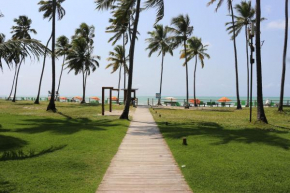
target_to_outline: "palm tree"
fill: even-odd
[[[195,58],[194,76],[194,80],[193,85],[194,85],[193,89],[194,97],[194,104],[195,108],[197,106],[196,99],[196,75],[197,63],[198,59],[200,60],[202,69],[204,66],[204,58],[210,58],[210,56],[206,53],[208,45],[203,45],[201,39],[196,37],[193,37],[187,40],[187,54],[188,60],[187,58],[188,63],[191,59]],[[180,58],[184,58],[185,56],[185,52],[183,49]]]
[[[32,20],[27,17],[28,16],[23,15],[21,16],[18,17],[20,18],[15,18],[14,21],[17,25],[16,26],[12,26],[12,31],[10,32],[14,35],[12,35],[12,39],[16,40],[25,39],[31,39],[31,37],[29,33],[32,33],[37,34],[36,30],[30,28],[31,26]],[[26,55],[23,55],[22,53],[21,61],[20,59],[19,66],[17,65],[15,66],[18,66],[16,77],[15,84],[14,94],[12,102],[15,102],[16,100],[16,96],[18,80],[21,65]]]
[[[59,93],[59,91],[61,80],[62,75],[64,67],[65,60],[70,48],[70,45],[69,40],[66,36],[62,35],[64,36],[61,36],[57,39],[56,44],[56,55],[59,56],[63,56],[63,60],[62,65],[60,76],[58,86],[56,93]]]
[[[232,3],[233,0],[227,0],[227,3],[228,9],[230,13],[232,19],[233,33],[233,42],[234,46],[235,62],[235,66],[236,82],[236,86],[237,104],[237,109],[242,109],[240,101],[239,93],[239,89],[238,72],[238,63],[237,54],[236,41],[236,37],[235,22]],[[218,1],[216,9],[216,12],[222,4],[223,4],[224,0],[211,0],[208,4],[208,6],[212,4],[217,1]]]
[[[283,107],[284,89],[285,78],[286,68],[286,63],[287,53],[288,35],[288,0],[285,0],[285,32],[284,43],[283,60],[282,72],[281,83],[280,100],[279,104],[278,111],[283,111]]]
[[[133,76],[134,58],[135,44],[137,33],[139,19],[140,13],[141,0],[123,0],[121,8],[125,10],[128,10],[133,7],[136,6],[135,10],[135,14],[133,26],[132,36],[129,54],[129,70],[128,87],[127,91],[126,102],[123,113],[120,117],[120,119],[128,119],[129,117],[129,110],[131,102],[131,96],[132,82]],[[164,13],[164,0],[146,0],[145,3],[145,8],[156,7],[157,9],[157,17],[156,22],[160,21],[163,17]],[[111,8],[114,3],[116,3],[116,0],[96,0],[97,8],[99,10]],[[126,18],[127,15],[123,14],[125,15],[120,14],[117,18]]]
[[[194,26],[190,26],[190,19],[188,15],[180,15],[172,19],[171,24],[174,27],[168,27],[169,32],[173,32],[173,36],[171,38],[173,41],[176,47],[183,44],[185,56],[184,59],[185,59],[186,75],[186,103],[185,108],[189,108],[189,104],[188,100],[189,98],[188,85],[188,69],[187,58],[188,60],[187,54],[187,50],[186,43],[188,39],[189,35],[190,37],[192,33],[194,28],[192,27]]]
[[[50,21],[53,17],[53,1],[51,0],[47,1],[41,1],[37,4],[40,5],[39,12],[44,12],[43,17],[44,19],[48,18],[49,20]],[[60,5],[66,0],[57,0],[56,3],[56,7],[57,11],[56,11],[58,15],[58,19],[60,20],[64,17],[65,13],[65,11],[63,7]],[[46,59],[47,53],[45,53],[43,61],[43,65],[41,74],[40,79],[39,85],[38,94],[34,103],[37,104],[39,104],[39,100],[41,87],[44,70],[45,69]],[[52,32],[47,42],[46,47],[48,47],[48,45],[52,38]]]
[[[81,102],[81,103],[85,103],[85,96],[86,84],[87,76],[90,75],[91,71],[94,72],[99,65],[98,60],[101,58],[98,56],[92,56],[93,51],[93,47],[89,48],[87,41],[84,37],[78,37],[72,40],[72,48],[69,52],[66,59],[67,59],[67,67],[69,70],[69,72],[73,70],[75,71],[75,75],[82,73],[83,79],[83,98]]]
[[[147,33],[150,35],[150,38],[146,39],[146,40],[149,44],[146,50],[150,50],[149,54],[149,58],[154,52],[158,52],[158,56],[160,56],[162,53],[161,69],[160,88],[160,92],[159,90],[160,96],[160,97],[158,101],[158,105],[161,105],[161,98],[162,88],[163,72],[163,68],[164,58],[166,54],[166,53],[170,53],[173,57],[173,51],[170,39],[167,34],[168,34],[168,26],[163,27],[163,25],[159,24],[160,25],[155,25],[154,28],[155,30]]]
[[[251,1],[242,1],[241,3],[236,5],[235,8],[238,14],[238,16],[233,16],[237,19],[236,20],[233,27],[232,22],[229,22],[225,24],[231,26],[226,29],[228,30],[230,34],[233,34],[233,28],[235,28],[235,32],[236,37],[238,36],[243,28],[245,29],[246,50],[247,60],[247,105],[245,106],[249,106],[249,63],[248,44],[248,25],[253,22],[255,22],[255,19],[252,18],[255,16],[255,10],[251,5]],[[231,38],[234,39],[234,37]]]
[[[118,45],[114,48],[114,52],[109,52],[110,57],[106,60],[113,62],[106,66],[106,69],[112,67],[112,72],[110,73],[113,73],[117,71],[119,68],[119,74],[118,91],[118,103],[119,101],[119,93],[120,89],[121,71],[122,67],[124,67],[126,74],[128,71],[128,67],[126,66],[124,58],[127,58],[123,55],[125,55],[125,52],[123,46],[119,45]]]
[[[257,65],[256,63],[257,73],[257,120],[266,123],[268,123],[264,110],[263,103],[262,81],[262,74],[261,55],[261,43],[260,36],[261,30],[260,32],[261,13],[261,7],[260,0],[256,0],[256,29],[255,33],[256,39],[256,57]]]

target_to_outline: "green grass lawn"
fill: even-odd
[[[46,112],[47,103],[43,101],[41,105],[34,105],[32,101],[28,102],[13,102],[0,100],[0,193],[46,193],[60,193],[64,192],[71,193],[84,193],[95,192],[112,158],[115,154],[128,128],[129,121],[123,120],[119,120],[117,116],[110,116],[104,117],[100,116],[101,112],[101,106],[90,104],[82,105],[74,103],[55,103],[58,109],[58,113]],[[115,105],[112,109],[121,109],[124,107]]]
[[[194,192],[215,192],[219,193],[240,192],[260,192],[264,193],[283,192],[290,192],[290,109],[286,108],[284,113],[278,113],[276,108],[267,108],[265,109],[269,124],[256,123],[249,123],[248,119],[249,111],[247,107],[242,110],[236,110],[233,108],[211,108],[213,109],[195,110],[184,110],[156,109],[151,111],[179,166],[185,165],[181,169],[187,181]],[[182,143],[182,137],[187,137],[188,145],[183,147]],[[255,120],[256,111],[254,111],[254,118]]]

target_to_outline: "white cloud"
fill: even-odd
[[[272,21],[267,24],[267,29],[285,29],[285,20],[275,20],[277,21]]]

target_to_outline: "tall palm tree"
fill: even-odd
[[[238,16],[234,16],[236,19],[233,27],[232,22],[225,23],[227,24],[225,25],[230,25],[227,29],[231,35],[232,33],[233,35],[233,28],[235,28],[235,32],[236,37],[239,35],[243,28],[244,28],[245,32],[246,49],[247,61],[247,105],[245,106],[249,106],[249,62],[248,43],[248,25],[253,22],[255,22],[254,15],[255,17],[255,10],[251,5],[251,1],[242,1],[241,3],[236,5],[235,8],[238,14]],[[234,37],[231,38],[234,39]]]
[[[136,7],[135,10],[135,14],[133,26],[132,36],[129,54],[129,70],[128,87],[127,91],[126,102],[123,113],[120,117],[120,119],[128,119],[129,117],[129,110],[131,102],[131,95],[132,83],[133,75],[134,59],[135,43],[137,34],[139,18],[141,9],[141,0],[123,0],[122,5],[122,9],[127,10],[128,10],[134,6]],[[156,23],[162,19],[164,15],[164,0],[146,0],[145,3],[145,8],[156,7],[157,9],[157,16]],[[96,0],[97,8],[99,10],[111,8],[114,3],[116,3],[116,0]],[[122,18],[126,18],[127,15],[123,15],[121,14],[117,17]]]
[[[12,35],[12,39],[16,40],[17,39],[31,39],[30,33],[38,34],[37,33],[35,29],[31,29],[32,20],[27,17],[28,16],[23,15],[21,16],[18,17],[20,18],[15,18],[14,21],[17,25],[16,26],[12,26],[12,31],[10,32],[14,35]],[[16,102],[16,96],[18,80],[21,65],[25,57],[23,54],[19,63],[18,67],[15,81],[15,85],[14,94],[12,102]]]
[[[146,40],[149,44],[146,50],[150,50],[149,54],[149,58],[154,52],[158,52],[158,56],[162,55],[161,68],[160,88],[159,94],[160,92],[160,97],[158,101],[158,105],[161,105],[161,98],[162,88],[163,72],[163,68],[164,58],[166,54],[166,53],[170,53],[173,57],[173,53],[172,42],[171,42],[169,37],[168,36],[168,26],[163,27],[163,25],[159,24],[160,25],[155,25],[154,28],[155,30],[147,33],[150,35],[150,38],[146,39]]]
[[[287,51],[288,37],[288,0],[285,0],[285,32],[284,43],[283,60],[282,72],[281,83],[280,100],[279,104],[278,111],[283,111],[283,107],[284,89],[285,80],[286,66]]]
[[[236,37],[235,22],[233,10],[232,0],[227,0],[227,3],[228,9],[230,13],[232,21],[233,31],[233,41],[234,47],[235,63],[235,67],[236,83],[236,87],[237,105],[237,109],[242,109],[240,101],[239,90],[238,70],[238,61],[237,54],[236,41]],[[217,1],[218,1],[216,9],[216,12],[219,9],[222,4],[223,4],[224,0],[211,0],[208,4],[208,6],[212,4]]]
[[[66,57],[68,53],[71,46],[69,42],[69,40],[66,36],[62,35],[64,36],[61,36],[57,39],[56,44],[56,55],[59,56],[63,56],[63,59],[61,71],[59,79],[59,81],[56,93],[59,93],[59,91],[61,80],[62,75],[64,67]]]
[[[87,76],[90,75],[91,71],[94,72],[99,65],[98,60],[101,58],[98,56],[92,56],[93,50],[93,48],[89,48],[87,41],[84,37],[77,37],[72,40],[72,48],[69,52],[66,59],[67,59],[67,67],[70,73],[73,69],[76,75],[80,73],[82,74],[83,78],[83,98],[81,102],[81,103],[85,103],[85,94],[86,86]]]
[[[53,2],[52,0],[44,1],[43,0],[39,2],[38,5],[40,5],[39,10],[39,12],[44,12],[43,17],[44,19],[48,18],[49,20],[50,21],[53,17]],[[66,13],[64,8],[60,5],[66,0],[57,0],[56,3],[56,10],[58,17],[59,21],[60,20],[64,17],[65,13]],[[38,94],[34,103],[37,104],[39,104],[39,100],[41,88],[42,80],[45,67],[47,53],[45,53],[43,61],[43,65],[41,74],[39,84]],[[48,47],[48,45],[52,38],[52,32],[47,42],[46,47]]]
[[[194,73],[193,72],[194,78],[193,86],[194,100],[194,106],[197,106],[196,97],[196,75],[197,63],[198,59],[200,60],[202,69],[204,66],[204,59],[207,58],[209,59],[210,58],[209,54],[206,53],[208,45],[203,45],[201,39],[196,37],[193,37],[187,40],[187,55],[188,59],[187,60],[188,62],[194,58],[195,58],[195,62]],[[185,56],[185,52],[183,49],[181,53],[181,58],[184,58]]]
[[[257,73],[257,120],[266,123],[268,123],[264,110],[263,103],[262,81],[262,73],[261,54],[261,41],[260,37],[261,29],[260,31],[261,13],[261,5],[260,0],[256,0],[256,29],[255,33],[256,39],[255,45],[256,43],[256,59],[257,65],[256,63]]]
[[[173,35],[171,38],[173,41],[176,47],[180,45],[183,45],[185,55],[184,60],[185,58],[186,76],[186,103],[185,108],[189,108],[189,100],[188,79],[188,64],[187,58],[188,60],[187,54],[187,50],[186,43],[189,37],[192,33],[194,28],[190,24],[190,19],[188,15],[180,15],[176,17],[174,17],[171,21],[171,25],[173,25],[173,27],[168,27],[169,32],[173,33]]]
[[[113,73],[117,71],[119,68],[119,74],[118,91],[118,103],[119,101],[119,94],[120,88],[121,74],[122,66],[125,70],[125,73],[128,73],[128,67],[126,66],[124,58],[126,58],[125,53],[123,46],[119,45],[118,45],[114,48],[114,52],[109,52],[110,57],[107,60],[113,63],[111,63],[106,66],[106,69],[112,67],[112,72],[110,73]]]

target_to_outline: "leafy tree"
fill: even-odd
[[[44,19],[48,18],[49,20],[50,21],[53,17],[53,2],[52,0],[44,1],[43,0],[39,2],[38,5],[40,5],[39,12],[44,12],[43,17]],[[59,21],[60,20],[64,17],[65,13],[66,13],[64,8],[60,5],[66,0],[57,0],[56,3],[56,10],[58,17]],[[38,94],[34,103],[37,104],[39,104],[39,100],[41,88],[42,80],[45,67],[47,53],[45,53],[43,61],[43,65],[41,74],[40,79],[39,85]],[[52,32],[47,42],[46,47],[48,47],[48,45],[52,38]]]
[[[176,47],[180,45],[183,45],[185,55],[184,60],[185,58],[185,62],[184,64],[186,68],[186,103],[185,108],[189,108],[189,104],[188,99],[189,101],[188,82],[188,64],[187,58],[188,60],[187,54],[187,50],[186,43],[189,37],[192,33],[194,28],[190,24],[190,19],[188,15],[180,15],[178,16],[173,18],[171,22],[171,25],[173,25],[173,27],[168,27],[168,31],[174,34],[173,35],[171,38],[172,39],[174,43],[174,47]]]
[[[27,17],[28,16],[23,15],[21,16],[18,17],[20,18],[15,18],[14,21],[17,25],[16,26],[12,26],[12,30],[11,33],[13,34],[12,37],[13,40],[28,39],[30,40],[31,38],[30,33],[38,34],[37,33],[35,29],[31,29],[31,26],[32,20]],[[15,102],[16,100],[16,96],[18,80],[21,65],[24,59],[24,58],[28,55],[23,53],[22,52],[20,62],[18,59],[19,65],[16,64],[16,69],[18,65],[18,67],[15,82],[14,94],[12,102]],[[18,49],[20,48],[16,48],[14,53],[17,53],[22,51]],[[19,57],[19,54],[14,54],[15,57]]]
[[[173,57],[173,51],[172,42],[171,42],[169,37],[168,36],[168,26],[163,27],[163,25],[159,24],[160,25],[155,25],[154,28],[155,30],[147,33],[150,35],[150,38],[146,39],[146,40],[149,44],[146,50],[150,50],[149,55],[150,58],[152,54],[156,52],[158,52],[158,56],[162,55],[161,68],[160,88],[160,90],[159,92],[161,97],[162,90],[163,70],[164,56],[165,58],[166,53],[170,53]],[[159,98],[158,103],[158,105],[161,105],[161,98]]]
[[[242,109],[240,101],[239,90],[238,70],[238,60],[237,56],[236,39],[236,35],[235,22],[232,3],[233,0],[227,0],[227,6],[230,13],[232,19],[233,33],[233,42],[234,46],[235,62],[235,68],[236,82],[236,86],[237,104],[237,109]],[[208,4],[208,6],[212,4],[217,1],[218,1],[217,5],[216,10],[217,11],[223,3],[225,1],[223,0],[211,0]]]
[[[80,73],[81,73],[83,77],[83,98],[81,102],[81,103],[85,103],[85,94],[86,86],[87,76],[90,75],[91,71],[94,72],[99,65],[98,60],[101,58],[98,56],[92,56],[93,51],[93,47],[89,48],[89,44],[88,46],[87,41],[84,37],[77,37],[72,40],[72,48],[69,52],[66,58],[67,60],[67,67],[70,73],[73,69],[76,75]]]
[[[200,60],[202,69],[204,66],[204,59],[207,58],[209,59],[211,57],[206,53],[208,45],[203,45],[201,39],[196,37],[193,37],[187,40],[187,55],[188,59],[187,60],[188,62],[194,58],[195,58],[194,77],[193,81],[194,79],[193,85],[194,85],[193,89],[194,97],[194,105],[197,106],[196,99],[196,75],[197,63],[198,59]],[[183,50],[182,49],[181,58],[184,58],[185,56],[185,51]]]
[[[281,83],[280,100],[279,104],[278,111],[283,111],[283,107],[284,89],[285,80],[286,68],[286,62],[287,54],[288,36],[288,0],[285,0],[285,33],[284,42],[283,59],[282,72]]]
[[[119,74],[118,91],[118,103],[119,101],[119,94],[120,88],[121,74],[122,66],[125,70],[125,74],[126,73],[128,72],[128,68],[125,63],[126,58],[125,53],[125,51],[121,45],[118,45],[114,48],[114,52],[109,52],[110,57],[107,60],[111,62],[111,63],[106,66],[106,69],[112,67],[112,72],[110,73],[113,73],[117,71],[119,68]],[[124,59],[125,57],[125,61]]]

